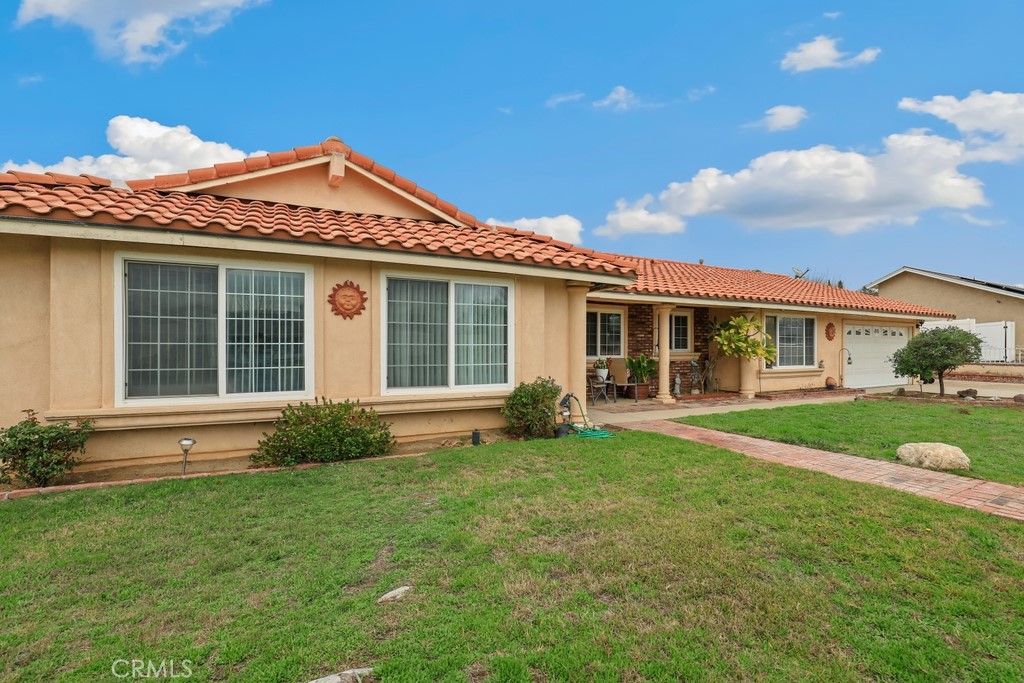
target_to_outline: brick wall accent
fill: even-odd
[[[630,304],[627,309],[627,355],[632,356],[643,353],[649,356],[654,356],[655,339],[654,334],[655,321],[654,306],[649,304]],[[692,314],[694,352],[700,353],[699,362],[703,363],[708,357],[708,332],[710,321],[709,308],[694,308]],[[670,363],[670,376],[673,383],[676,373],[680,375],[682,393],[689,394],[692,384],[692,372],[689,360],[675,360]],[[650,381],[652,397],[657,393],[659,382],[657,372]]]

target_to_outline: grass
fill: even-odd
[[[1024,525],[885,489],[764,463],[725,451],[652,434],[625,433],[612,440],[510,443],[437,453],[420,458],[354,463],[311,470],[179,481],[35,497],[0,503],[0,679],[106,681],[114,659],[191,660],[192,681],[304,681],[354,666],[373,665],[385,681],[543,680],[1014,681],[1024,678]],[[416,587],[402,602],[377,606],[376,597],[405,583]]]
[[[757,437],[775,441],[895,462],[896,448],[907,442],[940,442],[960,446],[971,460],[971,470],[960,474],[1015,485],[1024,485],[1024,413],[1010,408],[953,406],[907,402],[874,400],[841,403],[806,405],[682,418],[678,421],[712,429]]]

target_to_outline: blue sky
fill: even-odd
[[[1024,283],[1021,185],[1024,145],[1024,59],[1024,2],[787,2],[393,3],[224,0],[21,0],[2,5],[0,164],[134,177],[317,142],[331,134],[477,216],[572,237],[595,249],[789,273],[793,266],[859,286],[905,264],[1009,283]]]

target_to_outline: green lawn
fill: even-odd
[[[712,429],[758,437],[780,442],[892,461],[899,446],[909,442],[941,442],[960,446],[971,460],[969,476],[1016,485],[1024,485],[1024,412],[1012,408],[954,406],[907,402],[870,400],[844,403],[806,405],[681,418],[677,421]]]
[[[488,680],[778,680],[1020,681],[1024,676],[1024,524],[893,491],[784,467],[659,435],[626,432],[611,440],[505,443],[400,460],[358,462],[312,470],[190,480],[32,497],[0,503],[0,679],[19,681],[108,681],[113,659],[191,660],[192,680],[303,681],[353,666],[374,665],[384,681]],[[376,597],[404,583],[416,586],[405,601],[379,607]]]

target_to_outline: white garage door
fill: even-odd
[[[892,367],[888,360],[895,351],[905,346],[910,336],[910,328],[905,326],[865,325],[849,324],[844,326],[844,345],[849,351],[853,362],[844,367],[844,385],[850,388],[864,388],[902,384],[907,380],[895,377]]]

